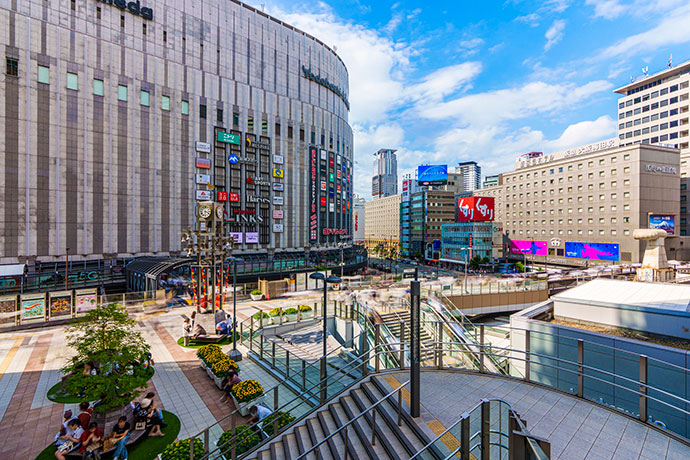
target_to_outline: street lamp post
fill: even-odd
[[[327,370],[326,366],[327,346],[327,283],[339,283],[343,280],[336,276],[331,276],[327,278],[324,273],[316,272],[310,275],[310,279],[323,280],[323,306],[322,310],[323,314],[322,329],[322,345],[323,343],[322,356],[320,366],[320,382],[321,380],[320,397],[321,403],[325,402],[327,397],[326,386]]]
[[[237,262],[244,259],[234,257],[230,257],[229,260],[233,262],[233,348],[230,353],[229,356],[232,361],[238,362],[242,360],[242,354],[238,349],[237,351],[236,336],[237,332],[236,327],[237,326],[236,299],[237,289],[236,291],[237,283]]]

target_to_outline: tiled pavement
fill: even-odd
[[[482,398],[498,398],[510,403],[525,422],[529,431],[536,436],[548,439],[551,444],[551,459],[556,460],[647,460],[655,459],[686,460],[690,457],[690,448],[635,420],[579,398],[515,380],[455,372],[423,371],[421,375],[422,426],[433,439],[435,422],[448,427],[464,413],[479,403]],[[391,387],[399,385],[392,377],[401,383],[409,379],[409,373],[394,373],[383,380]]]

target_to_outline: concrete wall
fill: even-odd
[[[485,294],[459,295],[448,297],[455,306],[466,314],[483,314],[521,310],[548,299],[548,290],[531,290],[529,291],[521,291]]]

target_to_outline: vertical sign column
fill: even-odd
[[[310,236],[309,241],[313,243],[317,241],[318,225],[318,221],[317,186],[317,166],[318,162],[317,155],[317,151],[316,147],[312,146],[310,148],[310,203],[309,222]]]

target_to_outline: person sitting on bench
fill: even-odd
[[[113,435],[112,440],[115,445],[115,450],[113,453],[113,459],[121,460],[127,458],[127,453],[126,444],[129,438],[129,433],[131,427],[125,416],[121,416],[113,428]]]
[[[80,441],[81,436],[83,432],[79,419],[75,418],[68,422],[66,432],[64,435],[60,436],[56,442],[57,450],[55,454],[56,459],[61,460],[65,460],[65,455],[71,451]]]
[[[230,369],[227,376],[222,383],[222,390],[224,394],[221,398],[221,402],[223,402],[230,397],[233,386],[241,382],[241,380],[234,369]]]
[[[221,321],[216,324],[216,334],[223,335],[227,335],[231,332],[229,328],[230,327],[229,322],[227,319]]]
[[[92,453],[102,445],[101,440],[103,435],[102,430],[98,427],[96,422],[91,422],[88,427],[88,429],[83,432],[80,438],[81,445],[80,451],[85,459],[88,456]]]
[[[196,324],[193,330],[192,339],[196,339],[203,336],[206,336],[207,334],[206,330],[199,324]]]

